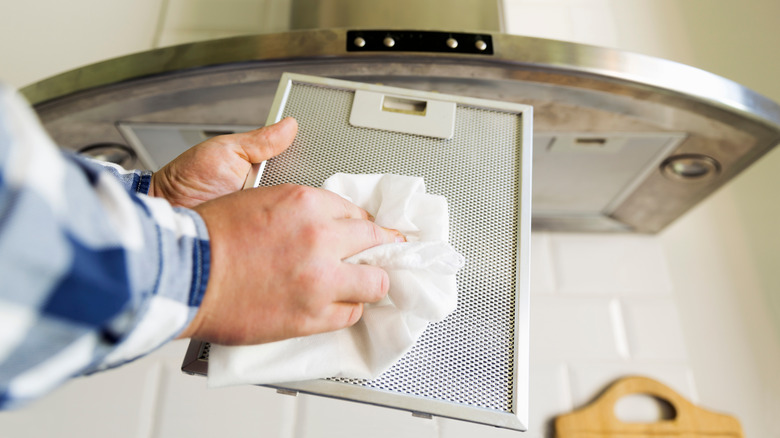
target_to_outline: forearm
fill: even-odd
[[[64,157],[44,134],[29,110],[5,89],[0,89],[0,327],[0,407],[7,407],[44,394],[70,377],[114,366],[147,353],[178,334],[188,325],[198,308],[208,280],[209,246],[207,231],[200,217],[192,210],[174,210],[166,201],[127,193],[144,191],[144,173],[126,173],[125,188],[114,176],[83,160]]]

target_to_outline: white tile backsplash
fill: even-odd
[[[539,432],[529,432],[523,433],[511,430],[503,429],[498,429],[493,427],[445,418],[434,418],[433,420],[439,429],[439,438],[473,438],[477,437],[484,438],[544,438],[544,435],[540,435]]]
[[[531,357],[535,360],[544,360],[555,359],[568,360],[596,358],[617,360],[621,358],[610,311],[610,299],[551,296],[537,296],[532,298],[531,313]]]
[[[573,407],[568,366],[565,361],[534,359],[531,362],[530,374],[531,378],[529,399],[532,401],[529,422],[530,436],[535,437],[551,436],[552,429],[551,422],[556,416],[570,412]]]
[[[160,394],[156,411],[156,421],[152,436],[159,437],[216,437],[220,436],[245,437],[292,438],[296,412],[294,398],[278,394],[273,389],[257,386],[243,386],[212,389],[207,387],[207,378],[186,375],[180,372],[180,363],[166,362],[160,388]]]
[[[560,293],[573,294],[670,294],[672,289],[663,251],[659,242],[651,236],[615,234],[576,234],[559,233],[551,235],[550,243],[557,288]]]
[[[620,302],[616,299],[612,299],[609,304],[610,316],[615,337],[616,348],[620,357],[627,360],[630,356],[630,351],[629,340],[626,331],[624,312]]]
[[[627,340],[631,348],[631,357],[640,360],[672,360],[685,361],[687,357],[677,307],[673,299],[664,297],[660,298],[627,298],[622,301]]]
[[[555,292],[555,281],[549,241],[550,238],[548,233],[540,232],[533,232],[531,235],[531,270],[530,287],[534,294],[550,294]]]
[[[404,437],[413,438],[436,438],[438,434],[438,424],[431,419],[415,417],[406,411],[387,409],[364,404],[308,395],[298,395],[298,420],[296,424],[295,438],[332,438],[355,437],[390,438]]]
[[[0,436],[7,438],[65,436],[133,438],[150,436],[151,424],[157,413],[154,409],[153,401],[156,397],[160,368],[158,361],[145,359],[123,367],[85,377],[73,379],[47,396],[35,401],[31,405],[12,411],[0,411]]]

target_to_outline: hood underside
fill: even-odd
[[[208,136],[258,127],[266,117],[283,71],[526,104],[534,107],[533,226],[535,230],[658,232],[774,147],[780,140],[780,106],[732,81],[688,66],[648,56],[566,42],[486,32],[479,33],[391,30],[327,29],[238,37],[169,47],[109,60],[42,81],[23,89],[55,141],[63,147],[122,162],[126,165],[154,169]]]

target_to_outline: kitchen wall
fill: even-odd
[[[534,233],[532,240],[531,428],[525,437],[550,437],[550,419],[584,405],[617,376],[647,374],[664,382],[698,404],[738,416],[748,436],[780,436],[780,335],[780,271],[772,266],[780,257],[780,200],[773,190],[780,185],[780,151],[776,151],[661,233],[655,236]],[[258,386],[208,390],[203,378],[182,375],[179,369],[187,342],[178,341],[131,365],[90,377],[77,379],[24,410],[0,413],[0,436],[53,436],[167,437],[172,436],[254,436],[273,437],[394,436],[427,437],[518,436],[512,432],[443,419],[425,420],[397,411],[303,395],[292,398]],[[780,102],[780,64],[774,51],[780,40],[772,24],[780,9],[775,0],[686,0],[504,0],[507,32],[622,48],[688,63],[737,80]],[[48,0],[35,2],[5,1],[0,10],[0,79],[19,87],[61,71],[114,56],[174,43],[254,32],[255,28],[275,29],[287,13],[282,3],[244,0],[74,0],[67,2]],[[645,405],[635,404],[628,414],[652,414]]]

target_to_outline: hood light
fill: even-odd
[[[677,181],[696,182],[708,181],[719,174],[721,167],[719,162],[711,157],[705,155],[695,154],[682,154],[669,157],[661,164],[661,170],[664,175],[670,179]]]

